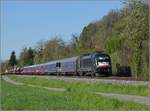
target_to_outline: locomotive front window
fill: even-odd
[[[110,65],[110,60],[108,56],[101,56],[99,57],[98,57],[96,61],[96,65],[99,67],[108,66]]]
[[[109,57],[100,57],[96,60],[99,62],[109,62]]]

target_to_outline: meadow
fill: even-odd
[[[107,83],[99,82],[90,83],[78,81],[69,81],[61,80],[57,80],[45,78],[30,77],[32,78],[24,77],[22,78],[14,76],[10,76],[12,80],[18,81],[21,82],[28,84],[40,85],[41,86],[53,87],[64,88],[68,90],[76,91],[80,90],[80,91],[82,90],[88,92],[92,91],[95,92],[107,92],[116,93],[127,94],[134,95],[145,96],[149,96],[150,92],[150,88],[147,87],[149,86],[138,85],[134,86],[136,85],[118,84]]]
[[[8,83],[3,80],[1,80],[1,105],[3,110],[60,110],[58,109],[65,110],[116,110],[144,110],[148,110],[148,106],[142,104],[126,101],[121,101],[107,97],[105,97],[98,95],[94,94],[93,91],[106,92],[114,92],[127,93],[134,94],[143,95],[147,96],[148,91],[146,87],[138,86],[125,86],[124,89],[121,89],[121,86],[118,86],[110,84],[102,84],[100,85],[99,83],[93,84],[84,83],[80,82],[69,82],[61,80],[50,80],[42,78],[23,78],[11,77],[12,79],[22,83],[31,84],[50,87],[58,87],[67,89],[66,91],[62,92],[54,91],[50,91],[45,89],[39,88],[30,87],[26,85],[18,86],[20,85],[15,85]],[[139,90],[144,90],[142,94],[142,91]],[[135,91],[130,91],[131,89]]]

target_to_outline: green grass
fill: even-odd
[[[27,77],[21,78],[13,76],[9,76],[13,79],[17,81],[24,82],[24,83],[38,85],[50,87],[56,87],[60,88],[58,87],[69,89],[67,90],[72,90],[76,92],[79,90],[82,90],[88,92],[92,91],[95,92],[105,92],[118,93],[134,95],[147,96],[149,96],[150,92],[150,88],[147,87],[149,86],[136,85],[138,86],[130,85],[116,85],[109,83],[102,83],[98,82],[94,83],[88,83],[76,81],[71,82],[62,80],[50,80],[46,78],[29,78]]]
[[[21,86],[13,85],[9,83],[6,83],[3,79],[1,82],[2,87],[1,99],[2,109],[5,110],[52,110],[58,109],[67,110],[78,110],[76,109],[85,110],[119,110],[119,111],[123,109],[128,110],[148,110],[148,107],[145,105],[140,104],[131,102],[124,101],[120,101],[115,99],[111,99],[107,97],[98,96],[92,93],[88,92],[87,92],[84,90],[79,89],[73,90],[68,89],[67,91],[63,92],[50,91],[40,88],[33,88],[25,85]],[[56,83],[52,82],[57,86]],[[35,82],[36,81],[32,82],[35,83]]]

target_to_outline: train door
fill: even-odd
[[[56,64],[56,71],[57,75],[60,75],[61,71],[61,64],[62,63],[58,62]]]

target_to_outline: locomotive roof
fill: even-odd
[[[108,54],[103,52],[104,53],[97,53],[99,52],[95,53],[95,55],[105,55],[110,56]]]
[[[90,58],[90,57],[98,55],[103,56],[109,56],[109,55],[103,52],[96,52],[94,53],[88,54],[84,54],[79,57],[81,57],[85,59]]]
[[[73,57],[65,58],[59,61],[61,62],[74,61],[80,56],[75,56]]]

